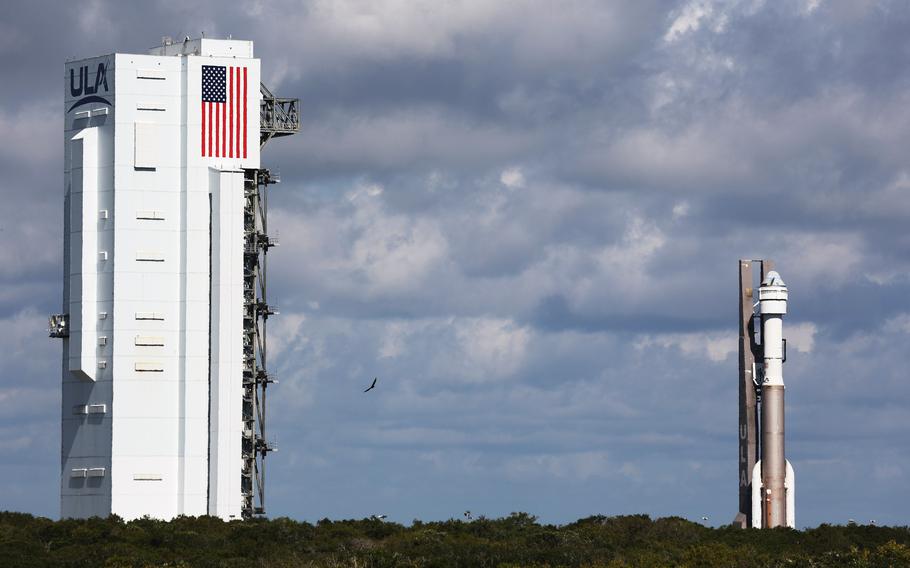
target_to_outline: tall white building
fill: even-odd
[[[257,370],[256,325],[270,312],[254,288],[259,256],[271,246],[251,210],[264,170],[260,170],[261,125],[260,61],[254,57],[252,41],[203,39],[164,43],[147,54],[114,54],[66,63],[64,71],[65,220],[63,313],[52,317],[50,335],[63,338],[63,367],[61,517],[118,516],[129,519],[147,515],[159,518],[211,514],[227,519],[252,515],[252,486],[258,474],[252,455],[265,453],[265,442],[254,434],[256,387],[268,380],[260,364]]]

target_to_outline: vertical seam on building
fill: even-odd
[[[209,264],[208,277],[209,301],[208,336],[208,366],[207,429],[207,465],[206,488],[206,502],[207,514],[212,514],[210,493],[212,469],[211,456],[212,428],[212,409],[211,405],[212,399],[212,300],[212,267],[213,237],[212,232],[213,228],[212,217],[213,213],[212,194],[209,192],[209,249],[208,260]]]

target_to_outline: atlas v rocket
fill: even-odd
[[[735,522],[743,527],[768,528],[783,526],[795,527],[795,478],[793,469],[785,454],[785,437],[783,364],[786,360],[786,341],[783,337],[783,316],[787,313],[788,290],[785,283],[769,261],[758,261],[761,271],[761,284],[758,290],[758,301],[753,304],[754,296],[752,285],[752,261],[740,261],[740,384],[739,477],[740,511]]]

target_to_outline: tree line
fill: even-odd
[[[784,528],[769,530],[743,530],[730,527],[711,528],[676,517],[653,519],[645,515],[588,517],[566,525],[541,524],[527,513],[514,513],[504,518],[429,522],[415,521],[409,526],[373,519],[332,521],[325,519],[313,524],[283,518],[225,522],[215,517],[180,517],[168,522],[147,518],[126,522],[117,517],[55,520],[14,512],[0,512],[0,566],[31,568],[47,567],[140,568],[154,567],[371,568],[398,567],[521,568],[723,567],[910,567],[910,527],[824,525],[800,531]]]

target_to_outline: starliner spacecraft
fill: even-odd
[[[783,317],[787,312],[788,288],[769,260],[740,260],[739,418],[739,512],[734,523],[743,528],[772,528],[782,526],[795,527],[795,477],[793,469],[785,454],[785,413],[783,365],[786,360],[786,341],[783,337]],[[761,279],[756,302],[753,285],[753,262],[759,265]]]

